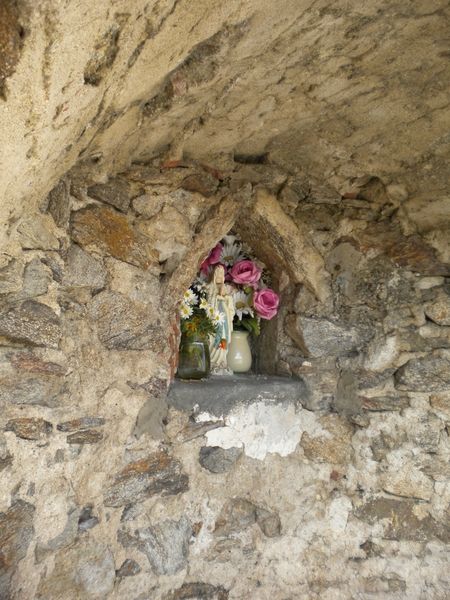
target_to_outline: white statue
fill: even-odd
[[[222,322],[218,324],[215,336],[210,336],[209,349],[210,347],[211,368],[212,372],[220,374],[232,373],[227,365],[227,355],[233,329],[233,320],[235,312],[233,299],[225,282],[225,271],[223,266],[217,265],[214,270],[211,282],[207,285],[207,296],[209,304],[218,312],[223,316]]]

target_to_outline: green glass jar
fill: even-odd
[[[179,350],[179,360],[177,373],[177,377],[183,379],[202,379],[208,377],[210,370],[210,359],[209,346],[207,338],[196,336],[189,336],[182,335]]]

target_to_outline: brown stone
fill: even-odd
[[[320,418],[320,424],[331,435],[314,437],[307,433],[303,433],[300,444],[304,451],[306,457],[315,462],[325,462],[333,464],[347,464],[351,459],[353,452],[351,445],[351,440],[353,432],[352,428],[345,419],[335,415],[327,415]]]
[[[84,83],[88,85],[98,86],[106,74],[113,64],[119,51],[119,40],[121,29],[119,23],[114,23],[102,37],[96,43],[91,57],[86,65],[84,72]]]
[[[39,440],[47,436],[52,431],[53,427],[51,423],[41,418],[19,418],[8,421],[5,427],[5,431],[13,431],[17,437],[28,440]]]
[[[23,37],[24,33],[20,24],[18,6],[14,0],[4,0],[0,5],[0,96],[5,98],[4,81],[13,74],[20,57],[23,44]]]
[[[181,463],[165,452],[161,451],[152,454],[146,458],[130,463],[116,476],[114,481],[105,492],[105,505],[115,507],[124,506],[131,503],[142,501],[149,497],[157,494],[168,495],[174,495],[188,491],[189,477],[183,472]]]
[[[398,266],[407,268],[412,271],[428,276],[450,276],[450,265],[440,262],[436,255],[436,251],[429,245],[419,235],[404,236],[399,230],[391,229],[386,229],[386,224],[371,224],[358,239],[361,251],[367,252],[374,247],[385,254]]]
[[[409,407],[410,403],[408,396],[381,396],[379,397],[360,397],[359,399],[361,402],[364,409],[370,412],[399,411]]]
[[[100,183],[90,186],[87,191],[88,195],[93,198],[100,201],[111,205],[122,212],[127,212],[130,204],[130,186],[125,180],[118,178],[114,178],[103,184]]]
[[[207,172],[201,173],[195,173],[188,176],[182,181],[181,187],[185,190],[192,192],[196,192],[206,197],[212,196],[216,191],[219,183],[217,179]]]
[[[194,582],[190,583],[185,583],[179,588],[165,595],[163,600],[228,600],[229,594],[227,590],[221,586],[213,586],[212,584],[200,582]]]
[[[412,500],[400,500],[380,497],[369,501],[358,508],[353,512],[356,517],[373,525],[382,521],[386,524],[383,537],[390,540],[406,540],[422,542],[426,542],[437,539],[445,543],[450,543],[450,528],[447,524],[436,521],[429,515],[418,517],[423,506]]]
[[[97,430],[91,429],[86,430],[82,430],[78,432],[73,433],[67,436],[67,443],[72,444],[92,444],[100,442],[103,438],[103,434]]]
[[[437,324],[443,326],[450,326],[450,295],[441,290],[436,296],[433,301],[430,302],[425,305],[425,313],[427,317]]]
[[[220,514],[216,520],[214,532],[219,535],[225,535],[245,529],[255,523],[257,518],[257,508],[255,504],[243,498],[235,498],[228,501],[223,507]]]
[[[13,596],[13,590],[10,586],[11,578],[17,568],[19,563],[25,556],[34,532],[33,525],[33,517],[35,509],[31,504],[19,500],[14,502],[8,510],[0,513],[0,598],[7,600]]]
[[[98,427],[104,425],[107,420],[101,417],[97,417],[85,416],[87,417],[82,417],[61,423],[57,425],[57,430],[59,431],[71,433],[83,429],[87,429],[93,427]]]
[[[433,409],[437,410],[445,414],[450,419],[450,392],[446,393],[436,394],[430,395],[430,403]]]
[[[91,206],[73,213],[71,219],[71,235],[73,240],[84,247],[91,247],[125,262],[147,269],[151,264],[157,262],[157,255],[146,238],[135,231],[127,217],[108,207]]]
[[[10,360],[15,369],[19,371],[33,373],[45,373],[57,375],[64,375],[66,371],[66,368],[56,363],[45,361],[30,353],[26,352],[19,352],[11,355]]]
[[[21,304],[8,306],[0,309],[0,335],[12,341],[39,346],[47,346],[53,348],[57,348],[61,337],[60,320],[50,307],[44,304],[31,300],[27,300]]]
[[[48,204],[47,209],[58,226],[65,228],[68,224],[70,213],[69,184],[67,180],[62,179],[50,192],[47,199]]]

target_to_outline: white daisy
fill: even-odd
[[[225,315],[216,311],[215,310],[212,320],[215,325],[221,324],[223,323],[225,319]]]
[[[241,321],[244,314],[245,315],[249,315],[253,317],[254,314],[252,309],[250,296],[246,294],[242,291],[237,291],[233,296],[235,310],[236,314]]]
[[[194,292],[190,289],[188,289],[184,292],[183,297],[183,302],[189,305],[194,305],[198,302],[198,298]]]
[[[220,262],[228,266],[232,266],[237,262],[244,259],[244,257],[241,253],[242,247],[240,243],[235,240],[229,242],[227,238],[231,238],[234,236],[226,236],[225,241],[221,254]]]
[[[211,319],[213,319],[216,311],[215,310],[213,306],[209,305],[208,305],[206,309],[207,316]]]
[[[209,306],[208,302],[206,298],[201,298],[200,303],[199,305],[200,309],[207,310]]]
[[[181,305],[180,310],[180,314],[182,319],[187,319],[192,315],[193,311],[193,310],[192,306],[183,302]]]

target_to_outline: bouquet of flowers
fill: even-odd
[[[225,281],[232,287],[232,291],[235,313],[233,324],[234,329],[244,329],[256,335],[260,334],[260,319],[270,320],[277,314],[279,306],[279,297],[266,283],[268,277],[263,265],[250,256],[244,249],[241,241],[234,235],[228,235],[213,248],[206,259],[202,262],[200,270],[200,284],[209,278],[214,267],[220,264],[225,268]]]
[[[205,338],[209,335],[215,335],[218,324],[220,324],[223,316],[215,310],[208,302],[205,293],[204,285],[196,285],[194,290],[190,288],[185,291],[180,308],[180,312],[181,320],[180,324],[181,332],[184,336],[191,339],[196,337]]]

